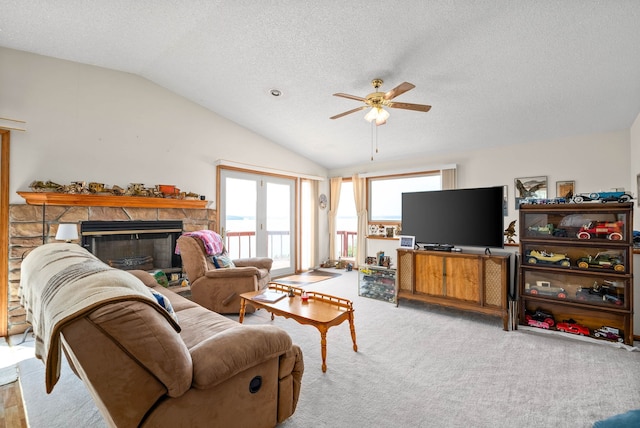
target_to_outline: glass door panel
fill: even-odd
[[[267,182],[266,191],[267,191],[266,206],[266,230],[268,242],[267,249],[267,256],[274,260],[273,269],[283,269],[292,267],[292,259],[291,254],[292,242],[291,223],[292,225],[291,212],[291,186],[286,184],[282,184]]]
[[[294,237],[295,180],[285,178],[248,173],[223,169],[220,175],[220,224],[230,256],[234,258],[255,257],[268,257],[273,260],[272,277],[293,273],[295,269],[294,256]]]
[[[227,249],[232,259],[252,257],[256,257],[257,251],[256,243],[257,221],[256,217],[257,209],[257,185],[256,180],[227,177],[225,183],[226,197],[222,199],[225,201],[222,212],[221,220],[226,240]]]

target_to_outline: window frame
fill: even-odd
[[[372,209],[373,198],[372,183],[376,181],[390,180],[392,179],[413,178],[429,176],[438,176],[440,179],[440,184],[439,189],[425,189],[425,191],[432,190],[442,190],[442,170],[426,170],[428,171],[423,171],[407,173],[391,174],[366,177],[367,193],[368,224],[380,224],[399,225],[401,224],[401,220],[379,218],[374,219]]]

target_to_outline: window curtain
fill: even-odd
[[[329,231],[329,260],[337,260],[338,253],[336,247],[336,220],[340,197],[340,193],[342,181],[342,177],[335,177],[330,179],[330,209],[328,213]]]
[[[353,174],[352,179],[354,197],[357,214],[357,236],[355,260],[355,268],[357,269],[359,265],[364,264],[366,253],[366,239],[368,226],[367,197],[366,178],[359,178],[358,174]]]
[[[457,185],[456,178],[457,177],[456,172],[456,167],[451,169],[442,169],[441,174],[442,190],[447,190],[456,189]]]

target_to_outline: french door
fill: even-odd
[[[220,227],[229,253],[232,258],[261,257],[268,257],[273,260],[272,277],[294,273],[295,269],[295,179],[267,175],[263,175],[228,169],[220,169],[220,200],[218,206],[220,214]]]

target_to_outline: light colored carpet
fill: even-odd
[[[523,330],[504,332],[499,318],[475,315],[400,300],[400,306],[357,296],[357,272],[352,271],[307,288],[348,298],[354,300],[358,353],[354,352],[347,322],[331,328],[328,333],[327,373],[321,372],[320,335],[314,327],[298,325],[294,320],[277,317],[272,323],[285,329],[304,352],[305,370],[297,412],[280,426],[286,428],[335,427],[591,427],[595,421],[640,407],[640,353],[599,343]],[[72,426],[101,427],[103,423],[80,381],[65,367],[60,382],[49,397],[44,392],[43,364],[31,358],[18,364],[31,428]],[[267,324],[272,322],[264,310],[246,316],[246,324]]]

